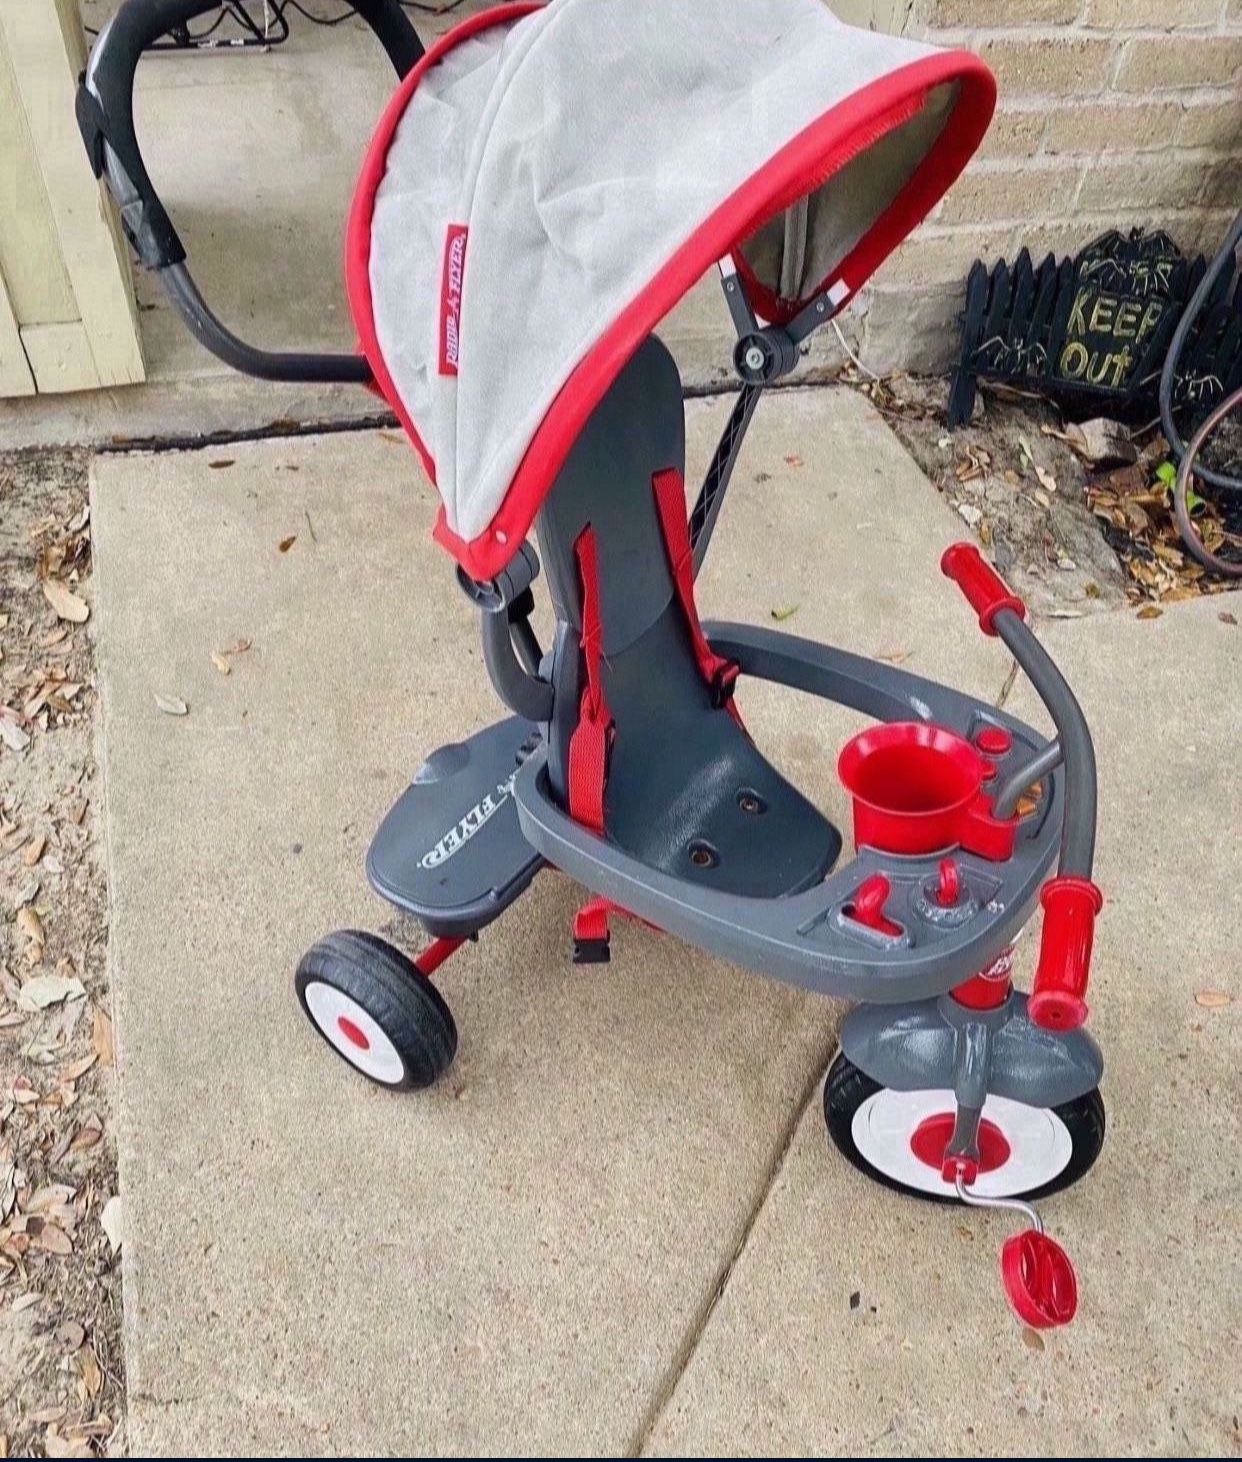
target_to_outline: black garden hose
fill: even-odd
[[[1165,360],[1159,385],[1159,408],[1163,431],[1173,455],[1180,461],[1187,454],[1187,446],[1174,422],[1172,399],[1175,376],[1189,333],[1223,271],[1232,266],[1235,251],[1242,236],[1242,211],[1235,218],[1220,250],[1211,263],[1190,300],[1174,332]],[[1196,473],[1204,483],[1226,492],[1242,494],[1242,479],[1201,466]]]
[[[1188,493],[1192,478],[1196,476],[1205,484],[1227,494],[1242,493],[1242,479],[1198,464],[1197,460],[1209,436],[1222,421],[1242,405],[1242,389],[1234,392],[1217,405],[1195,432],[1189,445],[1183,440],[1174,421],[1172,399],[1176,371],[1191,330],[1222,273],[1234,266],[1234,254],[1242,235],[1242,211],[1235,218],[1222,245],[1191,298],[1175,330],[1164,363],[1159,386],[1159,408],[1164,435],[1179,464],[1173,494],[1175,519],[1184,545],[1198,562],[1213,572],[1232,578],[1242,578],[1242,563],[1223,560],[1209,551],[1192,521],[1188,507]]]
[[[1207,477],[1206,471],[1196,466],[1197,458],[1207,439],[1223,419],[1242,406],[1242,388],[1239,388],[1217,405],[1200,426],[1183,452],[1174,485],[1173,499],[1176,522],[1184,544],[1196,560],[1212,571],[1231,578],[1242,578],[1242,561],[1231,561],[1222,559],[1207,549],[1191,518],[1188,506],[1188,493],[1191,480],[1196,471]]]

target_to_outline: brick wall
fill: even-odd
[[[1011,257],[1025,243],[1038,258],[1048,250],[1069,254],[1109,227],[1165,227],[1185,250],[1213,252],[1242,201],[1242,0],[840,0],[832,6],[846,19],[975,51],[987,60],[998,80],[998,111],[980,154],[927,224],[880,271],[854,323],[863,358],[874,368],[942,368],[953,354],[962,279],[975,258]]]

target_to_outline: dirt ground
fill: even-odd
[[[97,765],[94,672],[89,620],[90,537],[86,454],[63,451],[0,456],[0,979],[0,1455],[86,1456],[123,1450],[124,1385],[120,1335],[121,1301],[119,1207],[113,1134],[113,1053],[106,978],[107,908],[101,847],[102,807]]]
[[[952,433],[944,426],[949,381],[941,378],[887,377],[883,382],[857,380],[932,481],[980,540],[1017,593],[1040,615],[1065,619],[1132,605],[1143,619],[1159,617],[1161,603],[1224,591],[1230,583],[1209,574],[1184,549],[1170,513],[1167,446],[1155,423],[1130,429],[1112,423],[1105,432],[1092,434],[1092,448],[1084,452],[1084,435],[1054,404],[1036,395],[1006,391],[982,382],[972,421]],[[1242,557],[1242,515],[1238,503],[1223,497],[1200,504],[1199,528],[1210,548],[1226,557]],[[1213,464],[1235,472],[1240,455],[1238,433],[1231,435]],[[1097,457],[1098,434],[1117,442],[1117,448]]]

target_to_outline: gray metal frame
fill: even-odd
[[[960,1106],[978,1112],[988,1093],[1043,1108],[1059,1105],[1086,1094],[1099,1084],[1104,1066],[1099,1047],[1085,1030],[1055,1034],[1032,1023],[1026,1015],[1027,995],[1014,991],[1003,1005],[990,1012],[970,1009],[948,995],[893,1007],[864,1004],[852,1011],[841,1026],[840,1045],[844,1054],[873,1080],[893,1090],[952,1089]]]

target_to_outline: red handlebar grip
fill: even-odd
[[[1095,920],[1103,905],[1102,893],[1090,879],[1062,875],[1047,882],[1041,893],[1044,921],[1038,966],[1027,1009],[1032,1023],[1049,1030],[1068,1031],[1083,1025],[1089,1011],[1084,999],[1089,977]]]
[[[1020,619],[1025,617],[1026,610],[1023,601],[1012,593],[996,571],[985,559],[974,544],[959,542],[946,549],[941,560],[942,573],[956,582],[972,608],[978,613],[980,627],[985,634],[994,636],[996,632],[994,624],[995,615],[1002,610],[1012,610]]]

